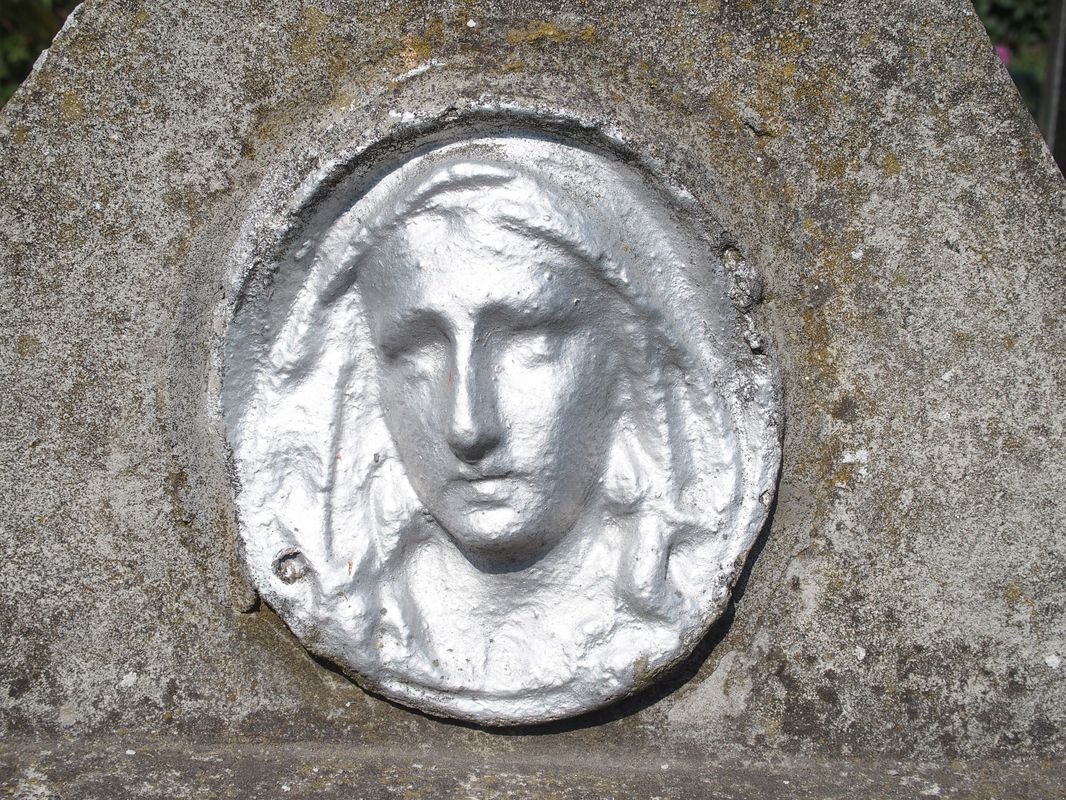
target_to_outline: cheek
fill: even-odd
[[[407,369],[388,368],[380,381],[385,421],[403,461],[408,464],[424,464],[432,462],[442,438],[440,416],[440,384],[443,378],[430,372],[413,373]]]
[[[610,398],[615,384],[613,362],[606,349],[594,341],[574,337],[562,347],[556,358],[534,366],[506,360],[501,363],[498,376],[499,406],[514,450],[522,450],[541,461],[558,460],[585,462],[594,454],[581,451],[598,446],[602,428],[610,428]]]

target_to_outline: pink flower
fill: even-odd
[[[1010,48],[1004,44],[996,44],[994,47],[995,52],[1002,62],[1005,65],[1009,64],[1011,56]]]

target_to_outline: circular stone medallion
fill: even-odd
[[[237,486],[237,508],[246,566],[256,588],[309,650],[332,661],[368,689],[429,712],[489,724],[540,723],[590,710],[633,692],[688,654],[724,609],[738,571],[766,516],[779,462],[779,393],[750,322],[729,296],[737,281],[696,223],[692,200],[607,148],[529,129],[495,130],[456,139],[418,142],[373,161],[370,148],[333,171],[318,171],[282,202],[256,204],[232,261],[241,287],[227,307],[222,402]]]

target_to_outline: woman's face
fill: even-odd
[[[410,479],[422,503],[469,557],[488,568],[508,568],[531,563],[556,545],[575,525],[600,482],[617,416],[616,391],[619,382],[622,309],[616,294],[588,273],[588,268],[553,244],[509,231],[478,218],[447,219],[425,215],[407,221],[403,230],[382,244],[358,279],[374,339],[381,356],[381,397],[385,419]]]

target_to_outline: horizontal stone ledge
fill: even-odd
[[[0,743],[0,797],[65,798],[199,798],[290,797],[309,798],[536,798],[673,797],[696,798],[899,798],[944,797],[1023,800],[1062,797],[1066,766],[1053,760],[918,763],[879,758],[831,758],[819,756],[771,756],[736,759],[693,761],[648,760],[641,752],[624,761],[575,752],[573,758],[507,760],[479,758],[476,751],[462,753],[404,752],[379,748],[308,741],[198,741],[117,737],[91,740],[8,740]]]

